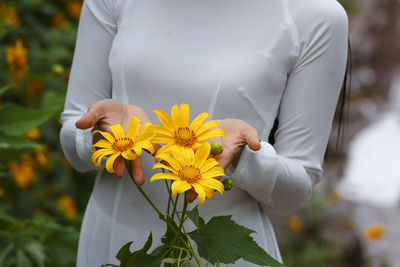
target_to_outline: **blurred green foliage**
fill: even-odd
[[[59,142],[59,117],[63,107],[65,94],[74,48],[79,14],[82,3],[78,1],[19,0],[0,1],[0,224],[0,266],[75,266],[75,261],[79,229],[82,217],[93,183],[94,173],[81,174],[74,171],[64,157]]]

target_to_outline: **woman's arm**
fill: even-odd
[[[276,212],[282,214],[288,214],[303,206],[310,196],[312,191],[312,186],[318,182],[322,174],[323,157],[325,152],[331,128],[333,118],[345,70],[347,54],[348,23],[346,14],[341,6],[335,1],[311,1],[312,11],[307,12],[302,8],[293,8],[292,13],[298,37],[298,55],[288,77],[286,88],[283,95],[278,116],[279,126],[275,135],[275,143],[273,147],[266,141],[261,141],[261,150],[253,151],[247,145],[243,151],[236,169],[232,175],[236,185],[247,191],[250,195]]]
[[[61,120],[62,126],[60,134],[60,139],[62,147],[66,157],[69,161],[77,170],[82,172],[95,169],[91,161],[91,155],[92,135],[90,129],[84,130],[76,129],[75,122],[85,114],[90,106],[100,100],[104,99],[111,98],[111,74],[109,69],[108,60],[111,46],[117,29],[113,3],[114,0],[85,0],[83,4],[79,25],[73,61],[69,80],[64,110],[61,116]]]

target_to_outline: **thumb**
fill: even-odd
[[[260,149],[261,147],[260,139],[258,133],[256,129],[252,127],[251,127],[247,129],[244,134],[244,138],[248,146],[251,150],[256,151]]]
[[[80,129],[87,129],[92,127],[99,121],[101,117],[99,112],[95,109],[90,111],[89,111],[78,120],[75,124],[76,127]]]

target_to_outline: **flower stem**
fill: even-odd
[[[193,248],[189,239],[189,237],[187,241],[183,238],[181,237],[182,233],[178,233],[171,223],[170,223],[155,205],[143,190],[142,188],[135,183],[134,179],[131,174],[131,166],[129,161],[125,159],[125,164],[128,170],[129,174],[129,176],[139,191],[147,201],[153,208],[157,213],[158,214],[160,219],[164,221],[167,225],[178,237],[188,249],[199,265],[201,267],[203,267],[202,266]],[[178,200],[178,195],[175,202],[174,207],[174,211],[173,215],[175,212],[177,213],[176,209],[176,205]],[[188,238],[188,235],[184,229],[182,226],[182,228]]]

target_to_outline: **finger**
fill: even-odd
[[[244,133],[244,138],[248,146],[251,150],[256,151],[260,149],[261,147],[260,139],[258,133],[256,129],[252,127],[248,127]]]
[[[119,158],[118,156],[114,162],[113,166],[115,171],[115,175],[120,179],[124,177],[125,173],[125,167],[123,158],[119,156]]]
[[[144,183],[144,176],[142,160],[139,156],[135,160],[131,161],[132,173],[132,175],[136,184],[139,186],[143,185]]]
[[[101,117],[99,112],[95,109],[91,111],[89,111],[81,118],[75,123],[75,126],[80,129],[87,129],[92,127],[99,121]]]
[[[191,189],[192,190],[187,191],[186,196],[186,200],[189,202],[193,202],[197,197],[197,193],[195,191]]]
[[[232,158],[234,157],[230,156],[223,156],[225,155],[221,156],[222,157],[218,159],[221,168],[226,169],[231,162],[232,162]]]

